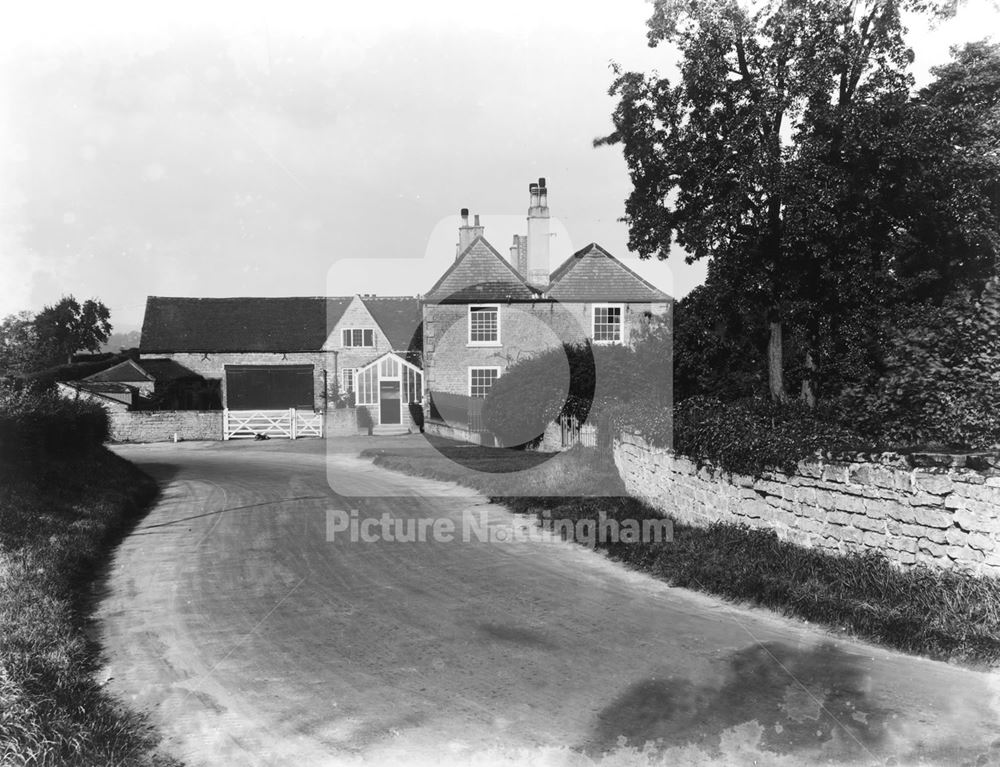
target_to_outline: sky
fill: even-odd
[[[455,256],[459,208],[480,214],[487,239],[506,255],[513,234],[525,232],[529,182],[546,177],[553,220],[552,268],[575,250],[595,241],[666,292],[680,298],[703,280],[705,264],[686,265],[680,252],[665,262],[641,261],[627,251],[627,227],[620,221],[630,186],[620,147],[593,148],[593,140],[612,131],[611,60],[631,70],[669,72],[672,60],[667,49],[649,49],[644,36],[651,5],[641,0],[589,3],[533,0],[344,4],[295,2],[41,2],[5,12],[0,52],[0,317],[24,309],[36,311],[67,294],[105,301],[117,332],[140,328],[146,296],[413,295],[426,292]],[[948,61],[948,46],[981,38],[1000,25],[997,0],[966,0],[955,19],[932,28],[911,26],[917,82],[926,82],[929,67]]]

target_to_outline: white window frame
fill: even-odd
[[[350,367],[341,368],[341,389],[344,394],[355,390],[355,384],[358,368]],[[349,374],[350,380],[350,386],[347,381]]]
[[[470,347],[497,347],[502,345],[501,338],[501,319],[500,304],[473,304],[468,307],[467,318],[467,345]],[[496,339],[491,341],[477,341],[472,339],[472,325],[473,309],[491,309],[495,311],[496,315]]]
[[[502,368],[498,366],[484,366],[476,365],[474,366],[469,366],[467,374],[467,389],[469,397],[484,398],[486,396],[480,397],[472,394],[472,385],[473,371],[491,370],[496,372],[496,377],[493,382],[494,384],[502,374]]]
[[[343,348],[375,348],[376,340],[375,332],[374,328],[352,327],[346,327],[341,329],[341,344]],[[357,331],[361,332],[362,339],[362,343],[358,345],[353,344],[353,333]],[[364,336],[366,332],[371,333],[372,342],[369,346],[364,344]],[[344,343],[345,334],[350,334],[352,343]]]
[[[625,309],[623,304],[608,303],[604,304],[595,304],[592,306],[591,319],[591,336],[593,343],[600,345],[611,345],[624,343],[624,331]],[[596,318],[598,309],[613,309],[615,308],[619,310],[619,336],[617,340],[598,340],[596,336]]]

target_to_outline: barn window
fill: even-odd
[[[345,347],[362,347],[369,348],[374,347],[374,329],[352,328],[346,328],[342,330],[342,345]]]
[[[496,367],[469,367],[469,396],[482,398],[487,396],[490,389],[500,374],[500,368]]]
[[[469,306],[469,332],[468,341],[470,345],[499,345],[500,338],[499,305],[486,305],[482,306]]]

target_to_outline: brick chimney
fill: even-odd
[[[463,207],[460,212],[461,224],[459,228],[459,240],[456,246],[456,259],[473,241],[478,236],[483,236],[484,228],[480,223],[480,218],[478,214],[475,215],[473,225],[469,225],[469,210]]]
[[[521,235],[515,234],[510,249],[510,263],[521,275],[525,275],[527,271],[527,237]]]
[[[547,286],[549,281],[549,234],[550,225],[546,183],[544,178],[539,178],[538,182],[529,184],[530,201],[527,222],[527,242],[526,269],[523,273],[527,281],[532,287],[543,288]]]

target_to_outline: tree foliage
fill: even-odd
[[[27,310],[5,317],[0,324],[0,376],[12,376],[22,374],[37,367],[38,359],[36,336],[32,314]]]
[[[92,298],[80,303],[72,295],[64,297],[54,305],[44,307],[34,319],[34,330],[40,355],[50,364],[61,362],[71,362],[74,353],[81,350],[97,352],[108,339],[111,331],[110,310],[101,302]]]
[[[844,394],[840,408],[870,437],[886,444],[927,445],[963,449],[994,449],[1000,447],[1000,278],[993,278],[978,297],[970,291],[950,297],[942,306],[928,304],[918,307],[898,331],[894,339],[896,349],[886,361],[885,370],[872,381],[860,382]]]
[[[675,80],[616,69],[614,131],[596,144],[621,144],[634,188],[625,205],[631,247],[645,257],[666,258],[674,242],[686,250],[688,260],[711,259],[707,292],[691,304],[725,306],[712,325],[733,346],[732,330],[745,333],[734,346],[755,345],[754,358],[767,362],[771,395],[783,397],[785,372],[794,371],[809,399],[823,382],[830,392],[845,382],[844,370],[861,371],[877,355],[892,308],[901,300],[939,299],[948,290],[986,275],[996,265],[997,91],[997,48],[981,45],[965,49],[951,66],[938,70],[936,82],[914,97],[901,13],[906,6],[918,11],[939,11],[935,6],[898,0],[793,0],[750,7],[733,0],[657,0],[649,25],[650,45],[672,44],[681,57]]]

